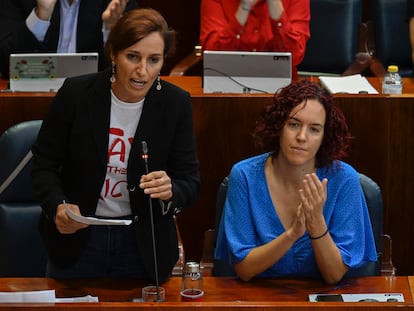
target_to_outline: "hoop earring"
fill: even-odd
[[[157,81],[156,89],[159,91],[162,89],[162,86],[160,82],[160,74],[158,74]]]
[[[110,82],[112,83],[116,82],[116,65],[113,61],[111,65],[111,70],[112,74],[110,78]]]

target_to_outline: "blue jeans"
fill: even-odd
[[[76,262],[70,267],[61,268],[48,259],[46,273],[46,277],[59,278],[147,278],[148,276],[145,270],[137,245],[136,240],[135,231],[133,226],[118,226],[92,225],[90,234],[85,248]]]

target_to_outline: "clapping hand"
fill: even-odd
[[[258,1],[259,0],[240,0],[240,6],[245,10],[251,10],[252,7],[255,6]]]
[[[122,15],[125,9],[128,0],[112,0],[108,5],[104,12],[102,14],[102,20],[106,28],[107,29],[111,29],[113,26],[118,20]]]
[[[317,236],[321,227],[323,228],[325,222],[323,214],[323,208],[326,201],[327,193],[327,183],[328,181],[325,177],[321,182],[315,173],[311,174],[307,174],[303,180],[303,187],[299,191],[300,196],[305,217],[306,221],[306,226],[309,234],[313,236]],[[316,232],[316,234],[312,234]]]
[[[50,18],[53,12],[57,0],[37,0],[37,3],[35,11],[36,15],[42,20],[46,20],[44,21],[50,20]]]
[[[306,225],[304,213],[303,209],[303,205],[301,202],[297,208],[296,215],[290,227],[288,228],[287,233],[290,238],[295,241],[297,240],[305,233],[306,229]]]

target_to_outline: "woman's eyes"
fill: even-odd
[[[129,60],[133,60],[138,59],[138,56],[137,55],[132,53],[128,53],[127,56],[127,57]]]
[[[139,55],[131,53],[129,53],[128,52],[127,57],[129,60],[137,62],[141,60],[141,57]],[[160,57],[157,56],[153,56],[148,59],[149,62],[153,64],[157,64],[160,60]]]
[[[318,133],[320,132],[320,128],[316,127],[312,127],[310,128],[311,132]]]
[[[155,64],[159,62],[160,60],[160,58],[158,57],[151,57],[150,59],[151,63],[154,63]]]
[[[290,122],[288,123],[289,127],[295,128],[300,126],[299,122]]]
[[[302,125],[298,122],[288,122],[288,126],[291,128],[300,128],[301,126]],[[310,132],[315,133],[320,133],[321,130],[322,129],[316,126],[310,126],[309,128]]]

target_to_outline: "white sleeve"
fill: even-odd
[[[29,30],[34,34],[38,41],[43,42],[47,31],[50,25],[50,20],[46,21],[39,19],[35,12],[35,9],[33,9],[29,16],[28,16],[26,20],[26,24]]]

